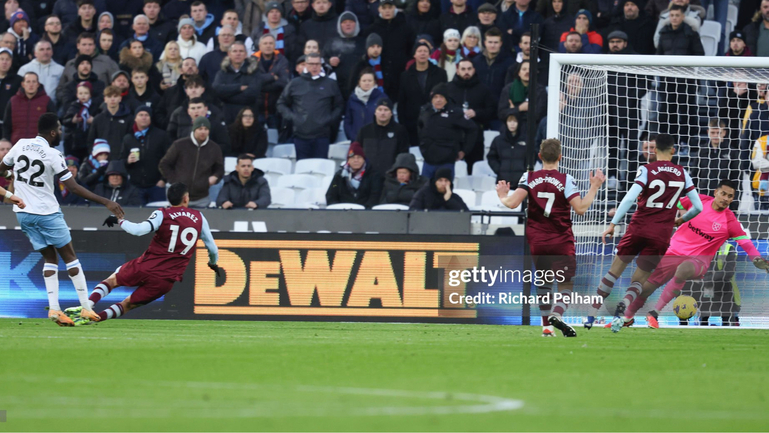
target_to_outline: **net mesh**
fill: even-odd
[[[687,168],[700,194],[712,195],[718,181],[727,178],[739,182],[739,190],[732,208],[745,229],[750,233],[759,252],[766,257],[769,252],[769,193],[760,192],[762,170],[769,173],[769,161],[764,150],[769,129],[769,102],[765,97],[769,74],[768,68],[681,67],[590,65],[561,65],[560,80],[556,87],[551,84],[550,92],[558,91],[559,115],[556,120],[563,153],[561,167],[575,178],[581,191],[589,190],[589,174],[596,169],[602,169],[609,179],[590,209],[584,216],[573,215],[573,227],[577,242],[578,268],[574,288],[580,295],[594,295],[602,277],[608,271],[619,236],[604,247],[600,236],[613,215],[613,211],[631,185],[638,167],[653,158],[653,137],[659,133],[669,133],[677,139],[677,156],[673,160]],[[731,248],[739,254],[723,255],[722,265],[713,265],[703,280],[687,283],[683,292],[696,298],[701,311],[688,323],[716,325],[739,322],[741,326],[769,327],[769,275],[751,264],[740,248]],[[612,293],[599,311],[599,322],[608,320],[624,294],[636,265],[631,264],[614,286]],[[589,311],[589,305],[573,304],[567,313],[570,323],[581,323]],[[684,325],[672,313],[672,301],[662,312],[661,325]],[[643,324],[643,313],[660,297],[661,287],[648,301],[637,317],[637,323]],[[625,225],[630,219],[632,210],[625,219]]]

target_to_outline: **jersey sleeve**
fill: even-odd
[[[161,210],[157,210],[152,213],[148,219],[139,223],[133,223],[127,220],[120,221],[120,227],[129,234],[136,236],[143,236],[159,229],[163,220],[163,214]]]
[[[760,254],[751,240],[750,236],[747,234],[737,218],[732,213],[728,219],[727,224],[728,234],[731,239],[736,241],[739,246],[745,251],[751,260],[761,256]]]
[[[679,200],[677,206],[679,209],[686,210],[690,209],[692,205],[691,201],[688,197],[684,197]]]
[[[214,264],[218,263],[218,248],[214,240],[211,232],[210,227],[205,217],[201,214],[202,218],[201,237],[208,251],[209,255],[209,263]]]
[[[636,174],[636,176],[634,182],[642,187],[646,186],[648,182],[648,169],[644,166],[640,166]]]
[[[162,224],[163,220],[163,212],[160,210],[155,210],[148,218],[146,221],[152,226],[152,230],[153,232],[158,230]]]
[[[521,177],[518,183],[518,187],[524,189],[528,191],[529,190],[528,183],[528,172],[525,172]]]
[[[684,194],[686,194],[695,189],[695,186],[692,180],[688,171],[684,171],[685,183]]]
[[[577,188],[576,181],[571,175],[567,174],[566,177],[566,183],[564,186],[564,195],[568,203],[574,198],[580,196],[579,190]]]
[[[51,165],[53,173],[57,176],[60,176],[60,181],[65,181],[73,177],[72,176],[71,172],[67,169],[66,162],[63,156],[59,151],[54,151],[51,157]]]

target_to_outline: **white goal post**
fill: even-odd
[[[676,161],[689,170],[701,194],[710,194],[720,179],[729,178],[738,182],[740,190],[733,210],[756,242],[760,253],[766,257],[769,252],[769,193],[760,192],[758,185],[762,172],[754,158],[756,142],[769,135],[769,58],[682,56],[551,54],[548,77],[547,138],[559,138],[562,143],[562,169],[573,176],[584,193],[589,187],[588,172],[601,168],[611,178],[585,216],[573,215],[579,265],[574,289],[581,294],[592,295],[613,258],[613,245],[604,247],[599,236],[610,220],[610,214],[632,182],[639,164],[647,163],[649,140],[659,133],[669,133],[677,139]],[[705,308],[690,323],[717,325],[739,320],[740,326],[769,327],[769,274],[749,266],[740,250],[740,260],[730,287],[735,289],[726,299],[713,294],[713,280],[691,283],[686,287]],[[624,293],[635,265],[631,263],[598,314],[608,316]],[[587,306],[573,305],[568,312],[571,323],[580,323],[588,310]],[[661,324],[679,325],[668,306]],[[655,302],[661,290],[657,291],[639,314],[642,320],[645,309]],[[752,120],[751,113],[764,121]],[[737,94],[737,86],[747,89]]]

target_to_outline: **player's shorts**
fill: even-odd
[[[50,246],[57,248],[62,248],[72,241],[69,229],[61,211],[55,213],[47,215],[39,215],[22,212],[17,212],[16,216],[22,230],[29,239],[35,251],[38,251]]]
[[[658,287],[663,285],[673,278],[679,265],[687,261],[691,263],[695,266],[695,275],[689,279],[692,280],[702,279],[705,275],[710,265],[698,257],[670,255],[664,255],[657,267],[647,280],[650,283]]]
[[[172,290],[175,280],[148,274],[141,263],[138,262],[138,258],[128,262],[116,270],[116,278],[118,286],[137,286],[137,289],[130,295],[131,303],[141,305],[147,304],[161,297]]]
[[[669,244],[669,239],[653,238],[644,236],[631,230],[625,233],[616,248],[615,255],[619,257],[624,263],[630,263],[637,256],[637,265],[641,270],[649,272],[653,271],[667,251]]]
[[[530,244],[530,249],[533,263],[536,270],[542,271],[551,270],[556,272],[563,271],[557,275],[563,275],[565,283],[569,281],[575,276],[577,266],[574,240],[570,242],[554,242],[550,244]]]

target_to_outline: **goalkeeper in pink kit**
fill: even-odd
[[[668,283],[653,310],[648,313],[647,318],[650,327],[658,328],[658,314],[673,298],[679,295],[686,281],[703,277],[707,271],[710,263],[722,244],[732,238],[746,252],[757,268],[769,271],[769,262],[762,258],[729,206],[734,199],[736,187],[732,181],[724,180],[718,184],[713,197],[700,195],[703,206],[702,212],[688,222],[677,220],[681,225],[671,239],[670,246],[658,266],[643,285],[641,291],[631,286],[617,308],[611,326],[612,332],[618,332],[625,322],[630,321],[646,300],[659,287]],[[687,210],[693,205],[687,197],[680,201],[681,206]]]

